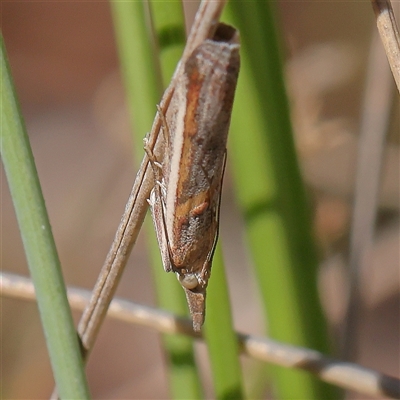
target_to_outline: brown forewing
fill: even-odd
[[[172,267],[175,271],[194,273],[204,272],[205,264],[210,260],[218,231],[218,210],[228,130],[234,94],[239,68],[239,45],[207,40],[195,50],[185,64],[185,69],[177,85],[170,109],[175,110],[184,103],[186,110],[182,125],[175,120],[177,116],[167,112],[167,119],[170,135],[169,141],[171,153],[166,155],[163,170],[167,191],[174,201],[167,204],[166,214],[172,216],[174,222],[166,228],[171,249]],[[179,164],[172,165],[172,152],[179,151]],[[174,173],[178,166],[179,177],[173,181],[168,180]],[[174,106],[174,102],[181,103]],[[183,134],[183,139],[178,137]],[[204,276],[206,281],[209,276]]]

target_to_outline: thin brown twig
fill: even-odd
[[[376,16],[378,29],[389,63],[394,78],[399,92],[400,92],[400,37],[394,14],[393,9],[389,0],[372,0],[373,8]]]
[[[252,335],[237,333],[237,336],[241,350],[248,356],[270,363],[285,367],[303,370],[313,373],[323,381],[370,396],[400,398],[400,380],[361,366],[357,364],[331,359],[314,350],[288,345],[263,337],[257,337]],[[202,340],[202,335],[193,331],[192,322],[185,318],[179,318],[168,312],[147,306],[141,305],[119,298],[113,298],[106,316],[129,323],[133,323],[152,328],[164,333],[175,334],[184,334]],[[29,278],[7,273],[0,273],[0,291],[3,296],[20,299],[35,300],[34,286]],[[77,310],[83,310],[88,303],[91,295],[90,291],[76,288],[68,288],[68,297],[71,307]]]

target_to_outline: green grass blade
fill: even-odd
[[[230,309],[230,302],[228,289],[220,246],[217,246],[213,261],[212,274],[207,290],[207,313],[204,328],[205,337],[208,348],[214,385],[215,399],[244,399],[242,383],[242,376],[237,338],[233,328],[233,324]]]
[[[57,388],[61,398],[66,399],[85,399],[90,398],[83,366],[82,359],[63,280],[60,265],[45,206],[29,141],[17,101],[7,60],[2,36],[0,36],[1,60],[1,136],[0,151],[17,217],[27,259],[30,271],[34,284],[41,318]]]
[[[146,132],[150,130],[155,115],[156,105],[160,100],[163,92],[163,88],[169,81],[182,52],[184,44],[182,6],[180,2],[156,2],[151,4],[154,27],[158,35],[160,49],[152,39],[153,30],[149,26],[149,19],[145,20],[146,9],[143,2],[112,2],[112,7],[119,51],[132,123],[133,130],[136,134],[134,138],[137,160],[141,159],[144,153],[142,140]],[[182,336],[164,335],[163,339],[167,357],[169,381],[172,399],[197,399],[202,397],[200,380],[196,366],[192,339]],[[184,293],[173,274],[166,275],[161,264],[160,253],[154,233],[154,228],[148,219],[146,226],[149,236],[153,274],[155,280],[158,302],[161,308],[170,310],[179,315],[187,315],[187,307]]]
[[[151,1],[150,6],[152,13],[154,28],[157,33],[157,37],[159,45],[159,61],[160,61],[164,87],[168,85],[178,62],[182,54],[186,39],[184,24],[184,19],[182,3],[178,1],[174,2],[168,1]]]
[[[199,399],[203,398],[200,377],[196,365],[193,344],[193,339],[187,337],[183,335],[172,335],[164,334],[163,339],[164,347],[166,351],[167,372],[168,376],[170,389],[172,398],[177,399]],[[159,305],[163,308],[171,311],[178,315],[184,316],[188,314],[188,310],[183,290],[179,284],[174,274],[166,274],[163,269],[160,256],[157,242],[153,234],[150,239],[149,243],[151,247],[151,257],[153,269],[153,275],[155,280]]]
[[[156,112],[156,105],[160,100],[163,91],[163,87],[157,54],[157,46],[152,36],[152,28],[148,18],[146,19],[147,8],[144,1],[123,2],[112,1],[111,6],[117,43],[126,95],[130,114],[132,131],[137,132],[134,151],[138,161],[142,159],[144,153],[142,139],[150,129]]]
[[[238,200],[245,218],[247,236],[263,301],[270,336],[280,341],[313,348],[329,354],[329,343],[326,326],[317,291],[317,260],[315,247],[312,236],[309,210],[296,156],[291,127],[288,104],[285,92],[278,40],[275,26],[276,16],[271,2],[254,2],[230,1],[227,16],[240,31],[242,43],[242,66],[232,120],[230,158],[234,174]],[[275,388],[279,398],[323,399],[338,398],[336,390],[308,375],[280,368],[273,367]]]

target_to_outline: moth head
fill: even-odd
[[[178,278],[181,285],[185,288],[191,290],[196,288],[197,287],[199,283],[198,279],[195,274],[191,273],[187,273],[189,274],[178,275]]]

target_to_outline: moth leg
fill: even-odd
[[[152,149],[150,148],[149,143],[147,138],[144,138],[143,143],[144,141],[144,149],[148,157],[153,171],[154,177],[156,184],[162,184],[162,164],[158,161],[156,156]]]
[[[163,267],[166,272],[172,271],[172,267],[170,253],[170,248],[167,233],[165,227],[163,206],[162,202],[157,194],[156,188],[154,188],[151,193],[149,201],[153,222],[155,228],[157,240],[159,245]]]
[[[150,194],[150,198],[148,200],[156,233],[157,240],[160,248],[161,256],[164,270],[169,273],[172,269],[170,254],[170,248],[165,225],[165,203],[164,201],[166,189],[162,178],[162,165],[158,162],[156,157],[152,150],[149,147],[146,138],[144,141],[144,148],[148,157],[154,173],[155,184]]]

